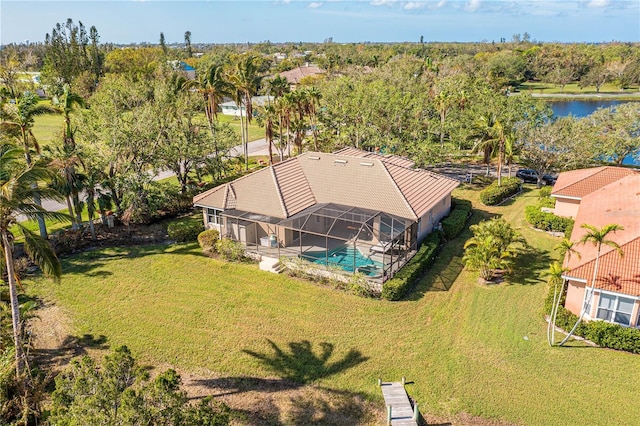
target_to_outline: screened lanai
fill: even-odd
[[[392,276],[415,252],[417,244],[417,222],[379,211],[330,203],[314,205],[291,217],[276,222],[275,218],[264,217],[260,218],[236,211],[231,212],[225,211],[223,215],[227,217],[225,226],[227,233],[246,244],[247,249],[269,256],[299,257],[320,267],[338,272],[361,273],[371,280],[382,281]]]

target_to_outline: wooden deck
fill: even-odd
[[[395,426],[417,426],[418,424],[416,420],[414,420],[414,409],[409,399],[403,383],[399,382],[380,382],[380,387],[388,410],[391,406],[391,423],[386,423]]]

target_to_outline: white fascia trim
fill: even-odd
[[[576,278],[571,276],[566,275],[562,275],[561,278],[568,280],[575,281],[582,283],[587,283],[587,280],[585,279]]]
[[[194,204],[194,207],[199,207],[203,208],[214,209],[222,211],[224,211],[224,209],[208,205],[198,204]]]
[[[551,194],[551,197],[560,198],[568,199],[572,200],[576,200],[580,201],[581,199],[581,197],[565,196],[563,195]]]

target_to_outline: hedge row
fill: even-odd
[[[593,320],[588,322],[582,322],[575,331],[576,335],[586,338],[601,347],[630,352],[636,354],[640,354],[640,329],[632,328],[597,320]],[[570,330],[579,318],[561,306],[558,311],[556,322],[557,326],[565,330]]]
[[[520,191],[521,187],[521,179],[514,177],[509,178],[501,178],[501,186],[498,186],[497,181],[495,181],[483,190],[480,193],[480,200],[486,205],[495,205],[500,203],[506,199]]]
[[[440,238],[438,232],[433,232],[426,237],[416,255],[391,279],[384,283],[381,295],[383,299],[394,301],[400,300],[403,296],[407,294],[416,281],[423,275],[427,268],[431,266],[434,260],[440,245]]]
[[[469,216],[470,216],[472,208],[471,202],[467,200],[456,199],[452,199],[452,208],[448,216],[441,221],[442,229],[446,240],[450,240],[454,238],[462,232]]]
[[[572,229],[574,223],[573,219],[557,216],[555,214],[541,211],[541,205],[534,205],[525,207],[525,220],[536,228],[547,231],[560,232],[566,232],[568,229]]]

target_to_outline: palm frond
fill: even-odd
[[[24,245],[25,251],[32,261],[37,264],[45,275],[52,278],[58,283],[62,274],[61,265],[58,259],[48,241],[28,229],[22,225],[18,223],[18,227],[24,238]]]

